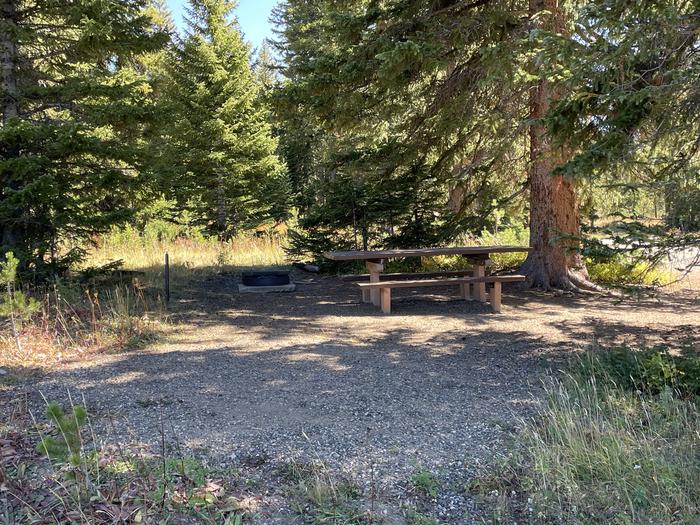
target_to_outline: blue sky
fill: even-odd
[[[272,8],[277,4],[277,0],[238,0],[238,6],[236,10],[236,15],[245,37],[255,48],[259,47],[265,38],[272,36],[271,27],[269,19]],[[182,21],[182,17],[187,0],[167,0],[167,3],[172,13],[176,24],[181,27]]]

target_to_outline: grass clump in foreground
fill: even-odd
[[[292,461],[285,465],[279,473],[287,483],[287,495],[295,512],[304,517],[311,525],[359,525],[377,523],[371,513],[363,509],[360,501],[362,494],[361,488],[349,480],[341,479],[336,479],[322,462],[318,461],[308,463],[304,462]]]
[[[570,375],[549,381],[546,386],[546,406],[536,419],[524,422],[513,454],[495,473],[478,479],[472,487],[492,510],[497,522],[583,524],[700,524],[700,461],[699,356],[673,357],[659,350],[634,351],[622,348],[604,352],[593,352],[586,356]]]
[[[440,490],[440,483],[435,475],[429,470],[424,467],[418,467],[412,476],[410,481],[414,489],[423,496],[431,498],[435,498]]]

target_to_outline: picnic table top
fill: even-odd
[[[360,260],[369,260],[384,259],[406,257],[415,257],[449,255],[488,255],[492,253],[523,252],[530,252],[531,248],[523,246],[463,246],[461,247],[449,247],[406,249],[399,249],[368,251],[333,251],[324,253],[324,257],[337,261]]]

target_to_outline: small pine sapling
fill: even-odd
[[[74,468],[68,477],[75,480],[86,473],[87,462],[83,450],[83,443],[81,431],[87,421],[87,411],[83,405],[75,405],[70,413],[66,414],[57,402],[51,402],[47,404],[46,414],[51,423],[55,426],[55,436],[44,436],[37,447],[39,452],[44,455],[51,461],[58,464],[67,464]]]
[[[0,315],[6,316],[10,317],[13,335],[18,352],[22,355],[23,351],[19,335],[23,322],[29,320],[33,314],[39,310],[40,305],[34,298],[28,297],[20,290],[16,289],[17,270],[19,262],[11,251],[6,254],[4,262],[0,263],[0,284],[4,289],[0,301]]]

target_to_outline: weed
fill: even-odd
[[[362,511],[358,501],[361,495],[361,490],[357,485],[348,480],[336,480],[330,473],[325,465],[320,462],[307,463],[292,461],[283,466],[280,470],[280,475],[291,483],[288,487],[288,494],[295,512],[307,518],[312,525],[358,525],[371,523],[366,512]]]
[[[424,467],[418,467],[412,476],[410,481],[413,487],[421,494],[426,497],[435,498],[440,490],[440,484],[435,475]]]
[[[404,509],[404,516],[406,519],[408,525],[440,525],[437,519],[431,516],[425,514],[412,507]]]

